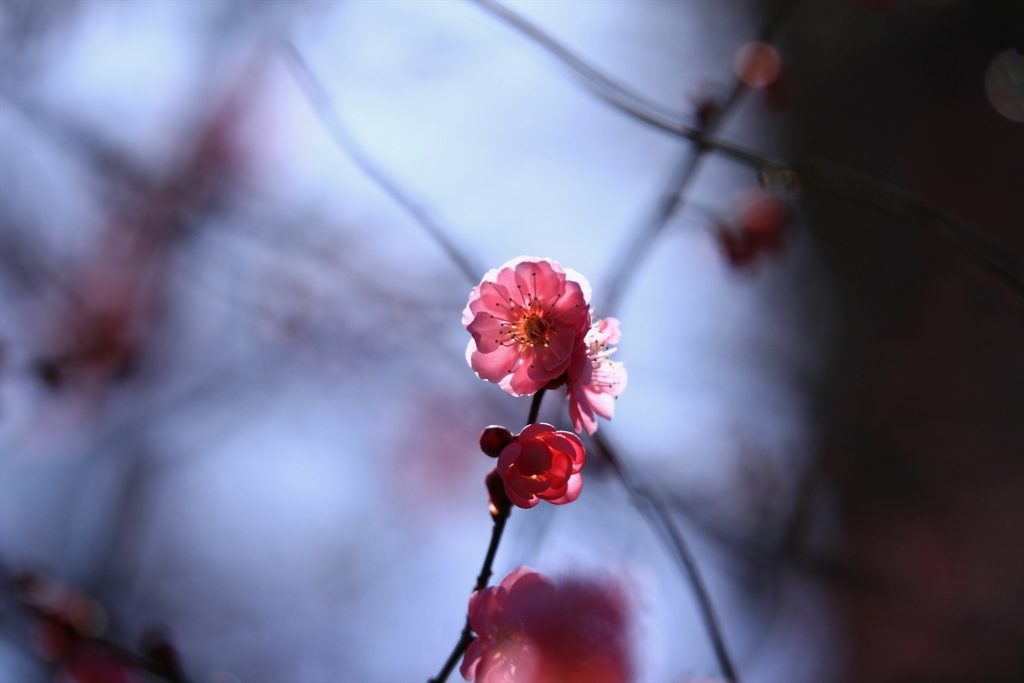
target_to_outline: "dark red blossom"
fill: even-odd
[[[582,488],[582,477],[580,472],[585,462],[585,450],[578,437],[569,432],[558,431],[549,424],[540,423],[527,426],[509,445],[502,450],[498,460],[497,471],[503,480],[505,492],[515,505],[522,508],[532,508],[542,499],[554,504],[563,504],[574,501],[579,495]]]

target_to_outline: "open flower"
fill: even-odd
[[[577,434],[584,427],[589,435],[597,430],[596,414],[610,420],[614,416],[614,401],[624,389],[627,381],[627,373],[622,363],[610,361],[610,355],[617,350],[614,346],[621,338],[618,319],[609,317],[599,321],[586,335],[584,345],[575,355],[567,371],[569,403],[569,412]]]
[[[503,480],[505,490],[510,500],[519,508],[532,508],[542,499],[554,504],[564,504],[574,501],[579,495],[582,488],[582,476],[580,472],[585,462],[585,450],[579,439],[573,433],[558,431],[551,425],[540,423],[528,426],[509,444],[500,452],[496,470]]]
[[[624,683],[632,678],[633,672],[629,642],[629,610],[624,592],[613,582],[574,577],[555,582],[527,567],[520,567],[509,575],[497,586],[475,592],[469,602],[470,627],[479,635],[467,650],[460,670],[465,679],[481,683]]]
[[[516,396],[531,395],[563,374],[569,366],[573,352],[581,345],[590,326],[589,300],[590,288],[585,278],[549,259],[519,257],[486,274],[482,282],[472,290],[463,315],[463,323],[472,336],[466,352],[470,367],[483,379],[499,384],[504,391]]]

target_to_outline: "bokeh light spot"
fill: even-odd
[[[779,73],[780,67],[780,58],[776,50],[766,43],[752,42],[744,45],[737,51],[734,60],[734,67],[737,75],[743,83],[752,88],[759,88],[767,86],[775,80]]]
[[[1024,122],[1024,55],[1018,54],[1015,49],[1009,48],[997,54],[990,64],[985,75],[985,88],[988,99],[993,108],[1001,115],[1015,122]]]

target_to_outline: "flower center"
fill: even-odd
[[[535,313],[531,313],[526,316],[520,321],[521,337],[525,339],[528,343],[535,345],[547,343],[550,324],[546,319]]]

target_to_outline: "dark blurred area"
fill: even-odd
[[[821,566],[840,593],[850,636],[851,680],[907,682],[1024,681],[1024,300],[937,238],[837,198],[806,196],[805,207],[835,288],[843,322],[825,382],[815,399],[821,434],[820,469],[838,496],[842,533],[835,560]],[[976,227],[1021,259],[1024,255],[1024,125],[997,112],[987,96],[983,75],[1001,52],[1024,53],[1024,3],[1012,1],[859,3],[873,12],[858,11],[857,3],[802,3],[786,35],[797,87],[788,129],[794,152],[831,159],[883,178]]]

